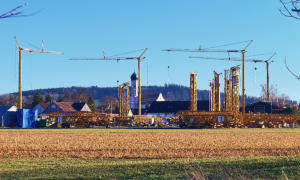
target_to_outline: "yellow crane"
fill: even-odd
[[[31,53],[33,52],[38,53],[57,54],[61,55],[63,54],[62,52],[50,51],[45,51],[44,47],[44,43],[42,40],[42,49],[35,49],[25,48],[21,46],[16,37],[16,36],[14,37],[18,47],[19,55],[19,104],[18,108],[21,109],[23,109],[22,102],[22,51],[27,51]]]
[[[236,50],[232,49],[228,50],[223,50],[207,48],[204,49],[200,47],[199,49],[178,49],[174,48],[161,50],[164,51],[170,52],[175,51],[182,52],[186,52],[211,53],[228,53],[226,54],[235,53],[241,53],[242,55],[242,74],[243,82],[242,86],[243,100],[243,117],[244,119],[245,111],[245,53],[247,52],[246,49],[252,44],[253,40],[249,40],[251,41],[246,41],[249,43],[241,50]],[[230,45],[236,44],[238,43],[233,43],[231,44],[227,44]],[[221,45],[224,46],[228,46],[226,45]],[[218,46],[216,47],[220,47],[222,46]],[[245,42],[240,42],[243,43]],[[213,48],[215,48],[214,46]]]
[[[148,49],[149,48],[145,48],[142,53],[138,56],[136,57],[108,57],[104,56],[103,58],[72,58],[69,60],[113,60],[117,61],[124,60],[137,60],[138,62],[138,84],[139,92],[138,90],[139,96],[139,115],[143,114],[141,112],[141,60],[146,58],[144,56],[144,55]]]
[[[269,64],[275,62],[271,59],[276,55],[276,51],[275,53],[273,53],[271,57],[265,60],[253,59],[246,59],[232,58],[228,57],[230,58],[226,58],[210,57],[193,56],[188,57],[191,58],[202,59],[215,60],[219,60],[236,61],[250,62],[257,63],[264,63],[266,64],[267,80],[267,92],[266,101],[270,101],[270,97],[269,82]]]

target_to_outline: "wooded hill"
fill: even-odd
[[[101,102],[106,97],[112,97],[117,98],[118,94],[118,90],[117,87],[101,87],[94,86],[90,87],[79,87],[57,88],[41,89],[26,91],[23,92],[24,99],[32,97],[37,93],[43,96],[48,95],[48,94],[52,96],[53,100],[57,100],[59,97],[69,93],[75,93],[79,94],[81,93],[85,93],[89,96],[93,97],[97,102]],[[190,88],[185,86],[170,84],[172,85],[158,86],[142,86],[142,93],[153,94],[158,93],[162,93],[165,99],[171,101],[186,101],[190,100]],[[198,100],[209,100],[209,90],[198,90]],[[252,103],[257,101],[258,97],[254,97],[246,96],[246,103]],[[14,97],[18,95],[18,93],[13,93]],[[221,96],[222,100],[224,95],[222,92]]]

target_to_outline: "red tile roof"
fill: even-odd
[[[68,112],[77,111],[72,107],[73,103],[74,102],[55,102],[55,104],[63,111]]]
[[[49,107],[50,103],[38,103],[45,109],[47,109]]]

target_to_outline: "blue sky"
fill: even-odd
[[[299,49],[300,43],[299,31],[300,27],[300,21],[284,17],[277,11],[281,4],[276,0],[188,0],[184,1],[176,0],[92,0],[80,1],[44,0],[18,1],[2,0],[0,4],[0,12],[5,12],[22,3],[29,2],[28,6],[24,8],[25,13],[30,13],[42,9],[40,13],[29,17],[5,19],[0,20],[0,39],[1,85],[0,94],[16,92],[18,87],[17,73],[18,57],[16,49],[16,44],[13,38],[16,35],[23,46],[31,48],[40,47],[41,40],[45,40],[45,49],[65,52],[64,56],[23,52],[23,80],[24,90],[43,88],[79,86],[117,86],[116,81],[127,82],[132,72],[137,70],[137,62],[70,61],[69,58],[76,57],[100,57],[104,50],[107,55],[111,55],[147,47],[146,59],[142,64],[142,85],[163,85],[167,82],[189,86],[189,72],[198,71],[198,89],[208,89],[208,82],[213,76],[213,71],[221,72],[225,69],[241,63],[224,62],[220,61],[192,60],[187,57],[200,54],[175,52],[171,53],[162,52],[161,49],[172,48],[190,48],[207,47],[248,40],[255,40],[247,51],[247,55],[273,52],[276,51],[275,63],[271,64],[270,71],[270,83],[278,88],[279,94],[284,93],[288,95],[294,100],[300,101],[300,82],[288,73],[284,66],[284,56],[286,56],[291,69],[300,74],[299,62],[300,53]],[[266,76],[265,65],[248,63],[246,67],[246,95],[260,96],[261,92],[260,85],[266,83]],[[229,48],[240,49],[243,45],[237,45]],[[217,56],[211,53],[206,56]],[[258,58],[265,58],[270,55],[266,55]],[[170,66],[170,71],[168,74],[168,66]]]

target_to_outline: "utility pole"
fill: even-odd
[[[44,49],[44,45],[42,41],[42,49],[35,49],[25,48],[21,46],[16,37],[15,35],[15,40],[18,46],[19,56],[19,103],[18,107],[19,109],[23,109],[22,102],[23,102],[22,99],[22,51],[34,52],[39,53],[56,54],[62,55],[63,54],[62,52],[50,51],[45,51]]]
[[[148,49],[149,48],[145,48],[141,54],[137,57],[105,57],[105,56],[102,58],[72,58],[69,60],[113,60],[117,61],[124,60],[137,60],[138,62],[138,76],[139,82],[138,80],[139,98],[139,115],[143,114],[141,113],[141,107],[141,76],[141,60],[146,58],[144,56],[144,55]]]

